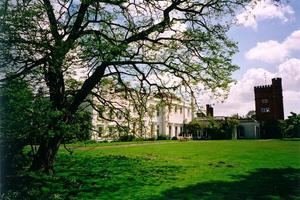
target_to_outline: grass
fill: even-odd
[[[23,199],[123,199],[142,199],[149,200],[182,199],[285,199],[300,199],[300,141],[266,140],[239,140],[237,141],[195,141],[183,142],[175,141],[169,142],[125,143],[117,144],[111,143],[83,145],[70,145],[74,152],[71,156],[64,149],[60,150],[55,167],[57,173],[53,176],[27,174],[18,178],[16,188]]]

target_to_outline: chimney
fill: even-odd
[[[213,117],[214,116],[213,113],[213,108],[210,104],[206,104],[206,116],[209,117],[207,116]]]

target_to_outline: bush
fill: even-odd
[[[163,135],[159,135],[157,138],[157,140],[169,140],[171,138],[169,136]]]
[[[175,136],[171,138],[171,140],[175,140],[179,139]]]
[[[128,141],[133,141],[137,138],[133,135],[123,135],[119,137],[119,141],[123,142]]]
[[[146,139],[148,141],[155,141],[157,139],[155,137],[151,137]]]
[[[139,141],[145,141],[145,139],[141,137],[138,137],[133,140],[138,142]]]

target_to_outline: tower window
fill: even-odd
[[[270,112],[270,108],[268,107],[264,107],[266,108],[261,108],[261,112],[264,113]]]
[[[269,103],[269,100],[267,99],[262,99],[262,103]]]

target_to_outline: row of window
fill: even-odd
[[[175,106],[174,109],[174,113],[178,113],[182,114],[183,112],[183,107],[179,106]],[[160,117],[160,107],[157,107],[156,112],[158,117],[159,115]],[[172,113],[172,108],[170,105],[168,108],[168,113]],[[188,107],[187,110],[188,116],[190,114],[190,110]]]
[[[181,126],[174,126],[175,130],[174,129],[176,138],[178,135],[178,134],[182,133],[183,129],[183,127]],[[108,126],[108,131],[109,135],[111,135],[116,132],[116,127],[112,126]],[[98,136],[101,137],[104,132],[104,130],[103,126],[99,126],[98,129]],[[168,126],[168,131],[170,137],[172,134],[172,129],[173,129],[171,125]],[[158,124],[156,127],[156,131],[157,135],[160,135],[160,127]],[[151,127],[151,133],[155,132],[154,131],[154,124],[152,124]],[[135,122],[133,125],[133,132],[135,132],[136,126]]]
[[[135,113],[138,110],[134,107],[130,108],[129,110],[125,110],[125,112],[123,112],[119,110],[115,109],[115,110],[111,108],[112,109],[107,110],[103,108],[99,112],[98,120],[99,119],[101,119],[101,115],[110,119],[117,119],[122,120],[124,117],[124,115],[128,115],[129,117],[129,114],[131,111]],[[182,114],[183,112],[183,108],[184,107],[175,105],[174,108],[174,113],[178,113]],[[158,105],[156,109],[157,116],[160,116],[161,114],[161,109]],[[169,114],[172,113],[172,106],[169,105],[168,108],[168,112]],[[188,107],[187,109],[187,113],[189,116],[190,112],[190,110]]]

